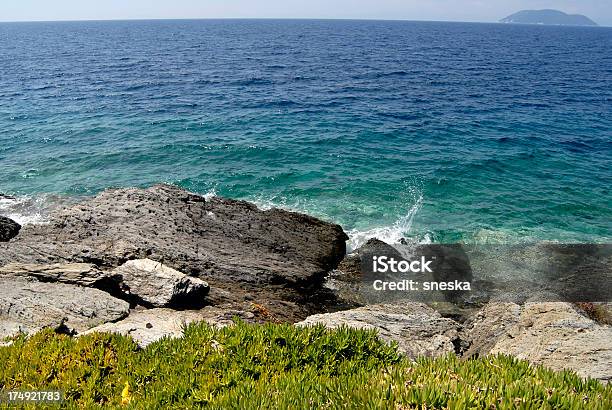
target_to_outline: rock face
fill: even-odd
[[[554,370],[569,369],[573,370],[583,377],[590,377],[605,381],[612,380],[612,327],[598,324],[582,314],[572,304],[556,302],[528,303],[522,306],[511,303],[496,304],[492,303],[485,307],[474,319],[466,329],[466,335],[472,345],[468,351],[469,354],[500,353],[508,354],[537,364],[541,364]]]
[[[345,303],[354,307],[392,301],[390,300],[379,300],[388,294],[388,292],[381,293],[376,291],[373,295],[370,282],[368,284],[367,274],[364,270],[364,263],[369,263],[373,255],[387,255],[392,256],[399,260],[403,257],[394,247],[380,240],[374,238],[369,240],[359,248],[344,257],[335,271],[328,275],[325,282],[325,286],[337,295],[338,298]]]
[[[90,264],[103,271],[109,271],[132,259],[151,259],[191,276],[205,280],[212,288],[206,300],[214,305],[251,300],[266,307],[280,320],[301,320],[314,310],[321,310],[321,297],[312,295],[317,292],[325,275],[336,267],[345,254],[347,236],[340,227],[305,215],[276,209],[264,211],[247,202],[217,198],[207,199],[174,186],[158,185],[147,189],[130,189],[108,190],[95,197],[52,214],[47,225],[26,225],[17,238],[6,244],[0,244],[0,266],[15,263],[37,264],[74,263]]]
[[[81,334],[87,334],[95,332],[117,333],[132,337],[142,348],[164,337],[177,338],[182,337],[184,328],[188,323],[204,321],[215,326],[224,326],[231,325],[235,316],[249,322],[255,316],[249,312],[226,310],[210,307],[195,311],[177,311],[169,309],[159,308],[134,312],[127,318],[115,323],[108,323],[89,330]]]
[[[26,277],[35,278],[44,282],[56,282],[80,285],[82,286],[91,287],[107,279],[108,275],[90,264],[80,263],[34,264],[10,263],[0,268],[0,277],[4,276],[13,277]]]
[[[464,324],[445,318],[428,306],[413,302],[396,302],[387,304],[372,305],[335,313],[314,315],[297,324],[302,326],[320,323],[332,329],[344,325],[355,328],[376,329],[383,340],[397,342],[400,351],[412,358],[420,356],[439,356],[454,352],[466,358],[502,353],[520,358],[556,370],[568,369],[573,370],[583,377],[589,377],[608,382],[612,379],[612,327],[599,324],[585,316],[573,304],[557,302],[531,302],[523,305],[507,302],[491,302]]]
[[[13,335],[19,331],[27,333],[35,332],[45,327],[50,327],[70,332],[80,332],[106,322],[119,320],[127,316],[129,311],[129,303],[115,298],[100,290],[59,283],[44,283],[21,278],[0,277],[0,337],[5,337]]]
[[[14,221],[9,218],[2,216],[0,216],[0,242],[6,242],[12,239],[17,236],[21,228],[21,227],[18,223]]]
[[[492,349],[500,338],[507,334],[509,328],[515,325],[519,320],[521,312],[521,307],[514,303],[502,302],[488,303],[478,312],[471,317],[465,324],[462,332],[462,336],[470,346],[464,354],[465,357],[477,357],[488,354]]]
[[[499,21],[505,23],[530,24],[557,25],[592,26],[598,26],[594,21],[583,15],[569,15],[563,12],[556,10],[546,9],[548,10],[524,10],[511,15]]]
[[[128,260],[146,256],[186,273],[237,282],[299,284],[321,277],[328,271],[334,268],[344,255],[346,236],[339,226],[326,223],[308,216],[276,209],[262,211],[250,203],[219,198],[205,199],[174,186],[158,185],[145,190],[139,189],[108,190],[89,200],[54,214],[49,224],[28,227],[14,244],[12,253],[0,252],[3,261],[32,262],[56,259],[110,266],[117,266]],[[16,251],[22,251],[25,245],[35,246],[31,251],[18,255]]]
[[[388,255],[393,256],[397,259],[401,259],[401,254],[392,246],[375,238],[369,240],[363,245],[347,256],[341,261],[337,269],[342,272],[351,279],[355,278],[359,280],[363,274],[362,270],[364,261],[362,259],[370,257],[373,255]]]
[[[388,342],[396,340],[400,351],[412,358],[421,356],[436,357],[455,352],[456,345],[459,341],[459,331],[460,325],[453,320],[441,317],[436,311],[421,303],[407,302],[399,302],[397,303],[372,305],[335,313],[314,315],[297,324],[301,326],[323,324],[329,328],[335,328],[343,325],[354,328],[365,329],[374,329],[378,331],[380,338]]]
[[[362,305],[387,303],[403,300],[425,303],[435,303],[449,302],[459,305],[467,305],[467,299],[472,297],[473,292],[453,291],[437,291],[413,290],[409,291],[388,289],[380,291],[381,282],[400,282],[407,279],[417,279],[420,283],[433,281],[446,283],[453,282],[469,283],[473,281],[472,272],[467,256],[461,244],[410,244],[406,242],[391,246],[377,239],[370,239],[364,245],[345,257],[334,272],[326,278],[326,286],[337,294],[338,298],[346,302]],[[425,263],[430,271],[414,273],[410,276],[406,273],[394,272],[387,265],[382,271],[380,262],[372,263],[382,257],[387,261],[408,263],[413,261]],[[379,271],[374,269],[374,264],[378,266]]]
[[[131,298],[136,298],[139,302],[156,307],[161,307],[175,305],[190,305],[194,306],[203,305],[205,297],[209,290],[208,284],[200,279],[189,277],[158,262],[147,259],[129,261],[112,271],[112,278],[120,282],[121,291]]]

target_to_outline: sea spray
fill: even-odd
[[[415,216],[421,208],[423,203],[423,197],[422,194],[410,208],[407,213],[394,222],[392,225],[388,226],[377,227],[362,231],[354,229],[348,232],[349,240],[347,246],[349,252],[359,248],[370,239],[376,238],[389,244],[395,244],[405,240],[410,237],[411,232]],[[423,243],[427,243],[431,242],[430,237],[426,235],[420,238],[412,237],[412,241]]]
[[[51,194],[40,194],[38,195],[23,195],[19,196],[5,195],[0,196],[0,215],[5,216],[15,221],[21,225],[46,223],[51,212],[55,210],[78,202],[80,198]]]

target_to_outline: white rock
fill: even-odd
[[[165,308],[159,308],[132,312],[127,318],[115,323],[107,323],[82,333],[82,335],[98,332],[115,333],[130,336],[142,347],[165,337],[176,338],[182,337],[185,324],[204,321],[212,325],[221,326],[226,326],[233,323],[232,319],[236,316],[246,320],[251,319],[255,316],[249,312],[227,310],[211,307],[207,307],[201,310],[177,311]]]
[[[121,283],[121,289],[128,295],[155,307],[163,307],[173,305],[196,305],[201,304],[209,289],[208,284],[202,280],[188,276],[161,263],[148,259],[130,260],[112,271],[112,276]]]
[[[572,305],[568,303],[547,303],[528,303],[523,307],[518,321],[507,328],[503,335],[499,337],[490,352],[491,354],[504,353],[556,370],[569,369],[576,371],[580,376],[594,378],[607,382],[612,380],[612,327],[599,324],[583,315]]]

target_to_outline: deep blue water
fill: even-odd
[[[484,24],[352,21],[209,21],[0,23],[0,191],[19,198],[0,201],[0,211],[25,221],[35,212],[64,197],[91,195],[109,186],[144,186],[157,182],[172,182],[197,192],[224,195],[299,210],[342,224],[356,241],[376,235],[392,240],[405,236],[423,241],[509,242],[539,240],[609,242],[612,236],[612,29]]]

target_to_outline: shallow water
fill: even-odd
[[[349,21],[209,21],[0,23],[0,192],[16,195],[19,199],[0,201],[0,211],[24,222],[40,221],[59,198],[92,195],[109,186],[144,186],[158,182],[172,182],[194,191],[252,200],[262,206],[280,206],[305,212],[342,224],[352,237],[351,247],[374,235],[391,242],[405,236],[419,242],[457,242],[500,243],[548,240],[566,242],[610,242],[612,223],[612,28],[522,26],[485,24]]]

